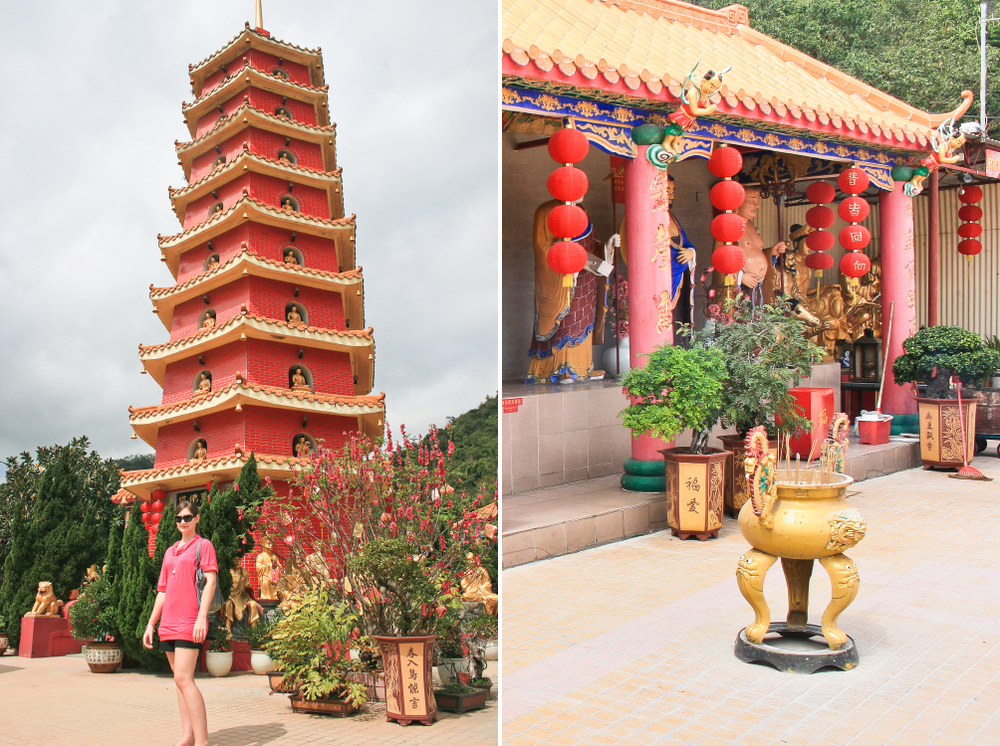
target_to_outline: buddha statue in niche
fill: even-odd
[[[295,372],[292,376],[292,390],[299,390],[312,391],[305,377],[302,373],[302,368],[296,368]]]
[[[298,265],[297,259],[293,251],[290,249],[285,252],[284,259],[284,263],[287,265]]]
[[[312,449],[310,444],[304,436],[300,436],[295,445],[296,458],[310,458],[312,454]]]
[[[200,373],[200,380],[198,384],[198,389],[196,393],[198,395],[206,394],[211,391],[211,387],[212,385],[211,380],[205,372]]]
[[[202,329],[210,329],[215,327],[216,323],[215,312],[209,312],[202,323]]]
[[[295,210],[294,205],[290,198],[285,198],[281,203],[283,211],[290,212],[294,212]]]
[[[192,461],[196,461],[205,460],[207,457],[207,444],[205,440],[201,438],[197,444]]]
[[[207,271],[212,271],[219,267],[220,263],[218,257],[214,255],[209,257],[207,268],[206,272]]]
[[[302,318],[297,309],[293,304],[289,310],[287,314],[287,322],[291,324],[299,324],[303,323]]]

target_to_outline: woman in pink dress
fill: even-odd
[[[207,618],[218,578],[217,559],[213,544],[197,535],[198,505],[182,499],[177,503],[175,514],[181,539],[168,549],[164,557],[153,610],[143,635],[143,645],[152,649],[154,627],[159,620],[160,650],[165,652],[173,672],[183,732],[183,737],[175,746],[208,746],[207,716],[203,697],[194,680],[194,673],[208,628]],[[200,551],[200,566],[208,579],[199,605],[196,587],[196,556]]]

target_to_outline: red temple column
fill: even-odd
[[[625,233],[628,268],[628,283],[630,362],[632,368],[644,367],[647,360],[640,355],[651,352],[658,345],[673,342],[673,314],[666,300],[670,298],[671,274],[669,236],[669,203],[667,195],[668,171],[656,168],[646,159],[647,146],[639,144],[637,156],[626,164],[624,178],[625,204]],[[669,445],[660,440],[644,435],[632,440],[632,460],[642,462],[658,462],[661,466],[659,474],[663,476],[661,450]],[[625,472],[631,472],[627,463]]]
[[[882,317],[883,335],[889,327],[890,306],[894,304],[891,336],[886,353],[885,382],[881,411],[891,414],[916,414],[917,406],[909,386],[896,385],[892,372],[892,363],[903,351],[902,342],[916,331],[914,225],[912,199],[903,194],[903,182],[894,182],[894,191],[879,191],[879,219],[881,254]]]

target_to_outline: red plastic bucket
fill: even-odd
[[[891,425],[892,417],[887,415],[886,418],[881,420],[870,420],[858,419],[859,438],[861,443],[873,445],[886,444],[890,442]]]

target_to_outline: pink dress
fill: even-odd
[[[203,572],[218,572],[216,553],[212,544],[209,540],[197,536],[184,546],[178,541],[165,552],[157,590],[166,594],[160,620],[158,633],[161,640],[180,640],[193,641],[193,628],[199,612],[195,580],[195,563],[197,544],[201,542],[200,559]]]

